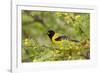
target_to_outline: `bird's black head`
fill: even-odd
[[[48,35],[51,40],[54,35],[56,33],[52,30],[48,30]]]

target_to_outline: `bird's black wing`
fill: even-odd
[[[57,41],[61,41],[62,39],[71,41],[76,42],[81,42],[78,40],[74,40],[67,36],[60,36],[55,39]]]
[[[67,36],[60,36],[55,39],[57,41],[61,41],[62,39],[67,40],[70,38]]]

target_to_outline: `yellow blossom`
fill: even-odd
[[[68,59],[71,59],[71,56],[68,56]]]
[[[81,16],[80,15],[76,15],[75,18],[77,20],[79,20]]]
[[[80,52],[77,52],[77,55],[80,55]]]
[[[57,51],[56,49],[56,53],[59,53],[58,49]]]
[[[26,47],[27,45],[28,47],[28,39],[26,38],[24,43]]]
[[[68,14],[69,13],[65,13],[63,14],[67,16]]]

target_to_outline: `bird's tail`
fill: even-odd
[[[77,43],[81,41],[77,40],[74,40],[67,36],[62,36],[63,39],[69,40],[74,42],[78,42]]]

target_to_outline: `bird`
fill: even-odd
[[[61,46],[64,42],[64,41],[68,40],[69,41],[76,42],[80,42],[78,40],[74,40],[69,37],[70,36],[60,35],[61,34],[54,32],[56,31],[50,30],[48,30],[48,35],[49,37],[52,42]]]

